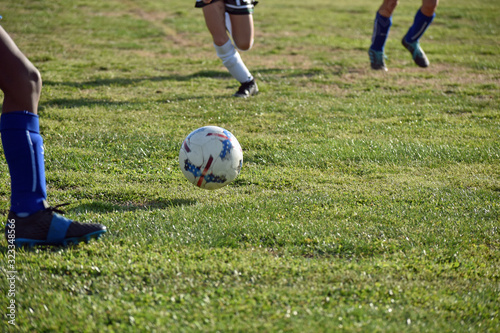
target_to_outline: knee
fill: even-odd
[[[22,67],[17,67],[16,75],[12,80],[0,87],[4,93],[4,97],[8,100],[14,101],[16,108],[28,101],[34,102],[38,102],[41,96],[42,84],[42,80],[41,75],[37,68],[28,61],[23,61]]]
[[[18,92],[24,96],[15,95],[24,99],[31,100],[34,104],[38,103],[41,95],[42,85],[42,80],[41,75],[37,68],[30,63],[26,66],[26,70],[23,75],[20,75],[18,83],[20,86]]]
[[[239,41],[235,41],[235,44],[238,49],[242,51],[247,51],[251,49],[253,45],[253,38],[252,40],[244,41],[243,42]]]
[[[33,96],[39,99],[41,93],[42,85],[42,80],[41,75],[37,68],[35,66],[31,65],[28,69],[28,75],[27,73],[26,83],[31,91]]]
[[[2,112],[25,110],[36,114],[39,100],[41,95],[42,85],[42,79],[39,71],[22,53],[18,52],[19,56],[16,57],[16,52],[14,52],[14,57],[9,58],[8,66],[2,66],[2,70],[6,72],[7,80],[0,78],[0,88],[4,94],[4,99],[2,107]]]
[[[379,10],[379,12],[382,16],[387,17],[393,16],[392,15],[399,2],[398,0],[384,0],[384,1]]]
[[[221,36],[213,36],[213,43],[218,46],[222,46],[226,44],[229,40],[229,39],[226,34]]]
[[[7,93],[18,95],[30,95],[33,97],[39,96],[41,92],[42,86],[42,80],[41,75],[39,71],[28,59],[23,56],[19,58],[19,61],[15,62],[13,68],[15,72],[15,76],[4,89],[8,91]]]

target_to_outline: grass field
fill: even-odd
[[[194,0],[27,1],[0,2],[1,23],[40,71],[45,82],[39,111],[44,141],[49,202],[53,205],[70,201],[66,216],[80,221],[105,223],[109,231],[103,239],[73,248],[20,250],[16,251],[16,328],[8,323],[7,242],[0,241],[1,332],[500,332],[500,23],[500,2],[472,0],[441,1],[436,19],[421,42],[432,64],[428,69],[417,68],[400,42],[421,2],[401,0],[386,48],[389,73],[371,72],[367,56],[375,13],[380,3],[367,0],[348,1],[314,0],[261,0],[255,11],[256,42],[252,50],[241,55],[258,81],[261,94],[246,101],[230,97],[238,87],[216,56],[200,10],[194,8]],[[182,140],[189,132],[204,125],[224,126],[236,136],[244,149],[244,165],[238,180],[216,192],[197,189],[183,178],[177,159]],[[0,160],[0,212],[6,217],[9,208],[10,180],[5,159]]]

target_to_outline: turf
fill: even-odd
[[[260,95],[243,101],[230,97],[239,87],[217,59],[200,10],[187,0],[107,1],[17,0],[1,11],[3,26],[42,73],[44,84],[39,113],[44,140],[49,203],[71,202],[65,216],[84,222],[102,222],[110,230],[100,241],[65,249],[16,250],[15,262],[16,328],[2,315],[2,327],[8,332],[408,332],[500,332],[500,112],[499,3],[494,1],[442,1],[435,21],[421,41],[432,67],[418,68],[400,42],[413,19],[418,2],[401,2],[386,46],[388,73],[370,71],[367,53],[378,3],[366,0],[260,1],[255,13],[256,42],[252,50],[241,55],[259,83]],[[214,192],[198,189],[185,180],[176,161],[182,140],[192,130],[207,124],[225,127],[237,137],[245,152],[242,174],[231,185]],[[1,241],[0,313],[8,313],[8,250],[6,241]],[[5,159],[0,164],[0,211],[6,216],[9,208],[10,180]]]

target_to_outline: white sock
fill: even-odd
[[[221,46],[214,45],[218,57],[222,60],[223,64],[228,70],[233,77],[241,83],[252,81],[253,77],[243,62],[239,53],[237,52],[232,43],[230,39],[227,43]]]

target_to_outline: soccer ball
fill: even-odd
[[[239,175],[243,161],[243,155],[241,147],[236,138],[228,131],[220,127],[214,126],[206,126],[195,130],[186,137],[182,144],[179,155],[179,165],[184,175],[190,182],[199,187],[204,189],[213,190],[220,188],[230,183]]]

